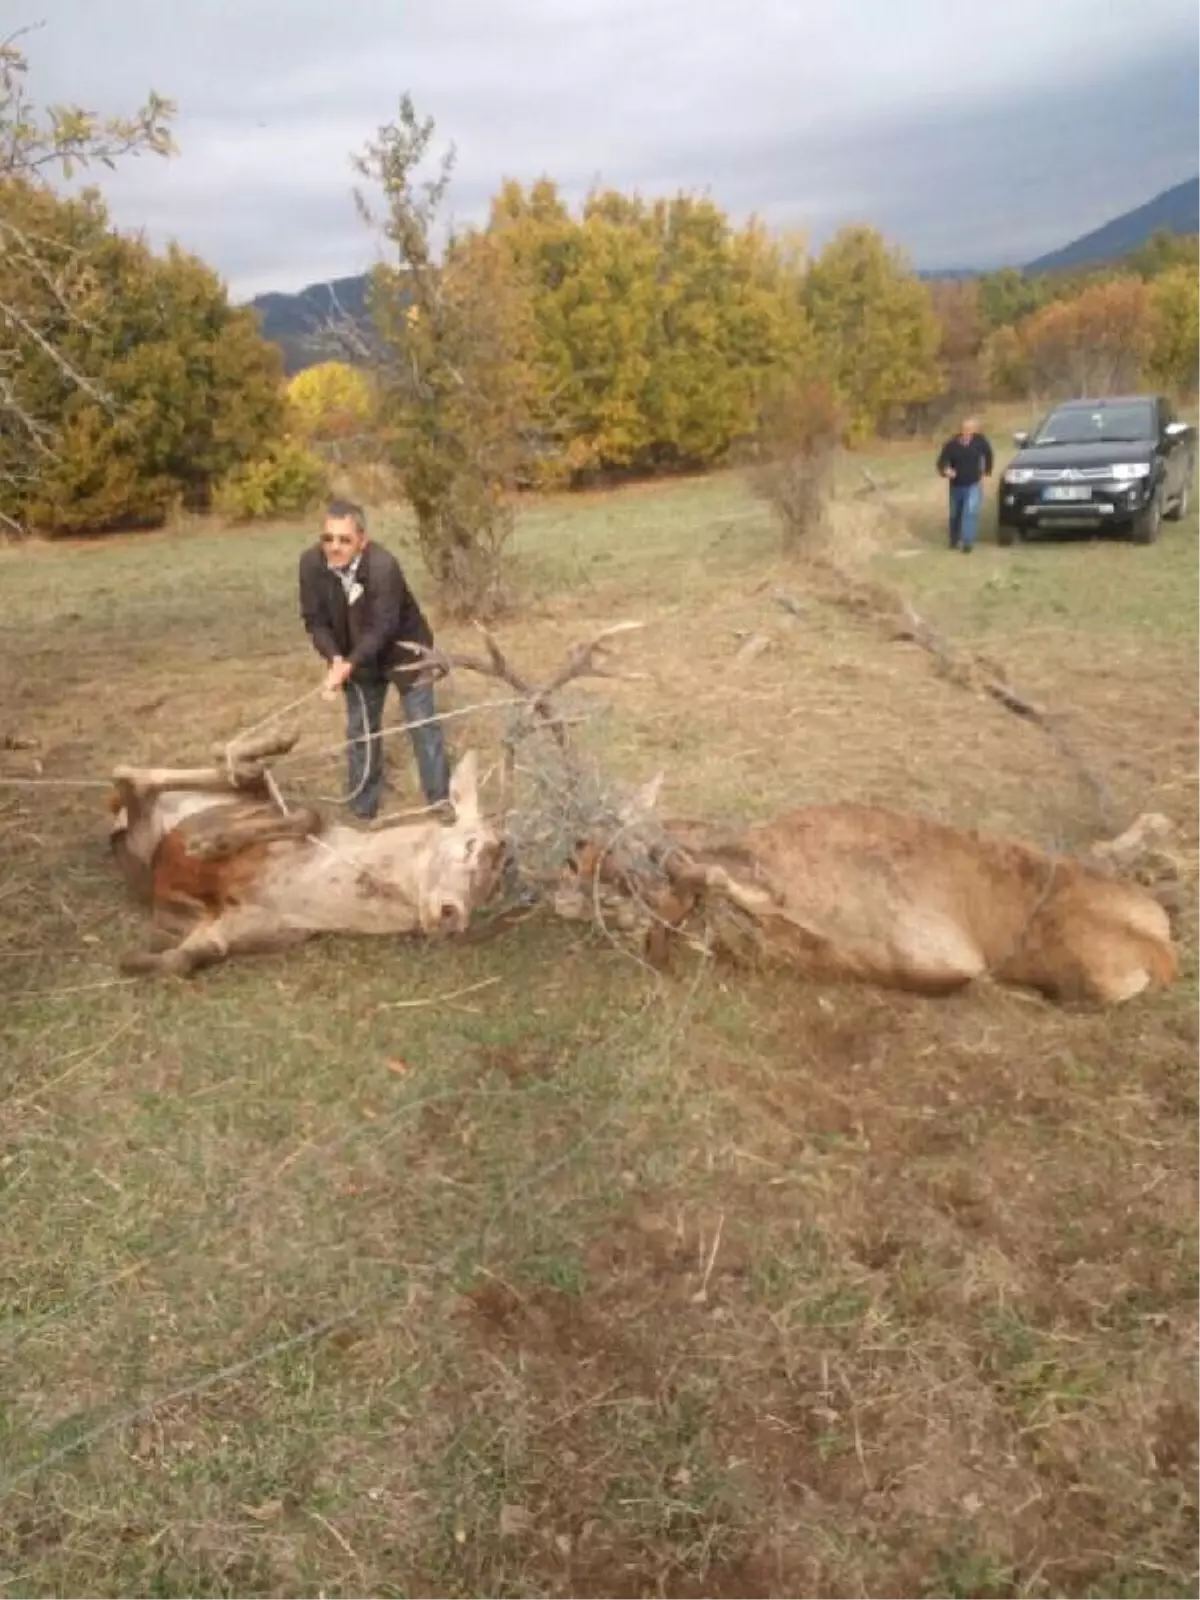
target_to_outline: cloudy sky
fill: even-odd
[[[907,249],[919,267],[1020,262],[1063,243],[1197,171],[1199,15],[1195,0],[1005,0],[1001,7],[958,0],[409,0],[22,0],[25,21],[45,24],[26,40],[38,100],[79,102],[101,112],[131,110],[151,87],[178,101],[177,159],[134,161],[103,183],[117,221],[162,242],[173,236],[221,270],[236,298],[362,270],[375,248],[352,208],[350,161],[407,90],[459,151],[452,206],[460,221],[480,217],[502,176],[553,176],[572,199],[598,181],[648,194],[703,189],[738,218],[754,210],[775,226],[802,229],[815,246],[844,222],[869,221]]]

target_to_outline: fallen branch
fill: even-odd
[[[884,584],[858,578],[827,557],[809,556],[807,564],[818,598],[882,629],[887,628],[891,640],[914,643],[933,658],[942,677],[968,692],[986,695],[1010,713],[1036,725],[1051,741],[1060,755],[1071,764],[1093,800],[1104,828],[1110,833],[1116,826],[1116,810],[1108,787],[1084,759],[1063,731],[1061,715],[1048,710],[1009,683],[1005,667],[981,652],[945,639],[915,608],[906,597]]]

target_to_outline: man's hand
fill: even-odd
[[[943,469],[943,476],[949,480],[953,480],[956,475],[955,469],[949,466],[948,466]]]
[[[329,663],[323,686],[323,697],[329,699],[349,680],[353,670],[353,664],[340,656]]]

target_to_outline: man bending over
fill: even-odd
[[[377,815],[382,795],[384,770],[381,725],[389,684],[397,685],[426,801],[432,806],[448,801],[449,771],[441,723],[429,720],[436,715],[431,674],[397,670],[419,659],[403,646],[406,642],[431,647],[433,634],[393,554],[368,539],[364,509],[350,501],[338,499],[328,503],[321,541],[305,550],[299,561],[300,607],[304,625],[317,651],[327,663],[326,689],[341,689],[346,702],[350,806],[364,821]]]

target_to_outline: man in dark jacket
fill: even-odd
[[[389,683],[397,684],[425,797],[430,806],[446,802],[449,792],[449,771],[441,724],[431,720],[436,714],[430,674],[398,671],[419,659],[402,644],[432,645],[432,632],[394,557],[381,545],[369,543],[363,509],[349,500],[330,501],[320,542],[303,552],[299,565],[300,611],[315,650],[329,663],[324,685],[330,692],[340,688],[346,699],[350,806],[361,819],[376,816],[382,795],[384,762],[380,732]]]
[[[944,443],[937,460],[937,471],[949,481],[949,543],[951,549],[961,548],[964,553],[971,553],[975,543],[985,478],[991,475],[993,468],[993,454],[988,439],[978,431],[977,419],[968,417],[962,423],[959,432]]]

